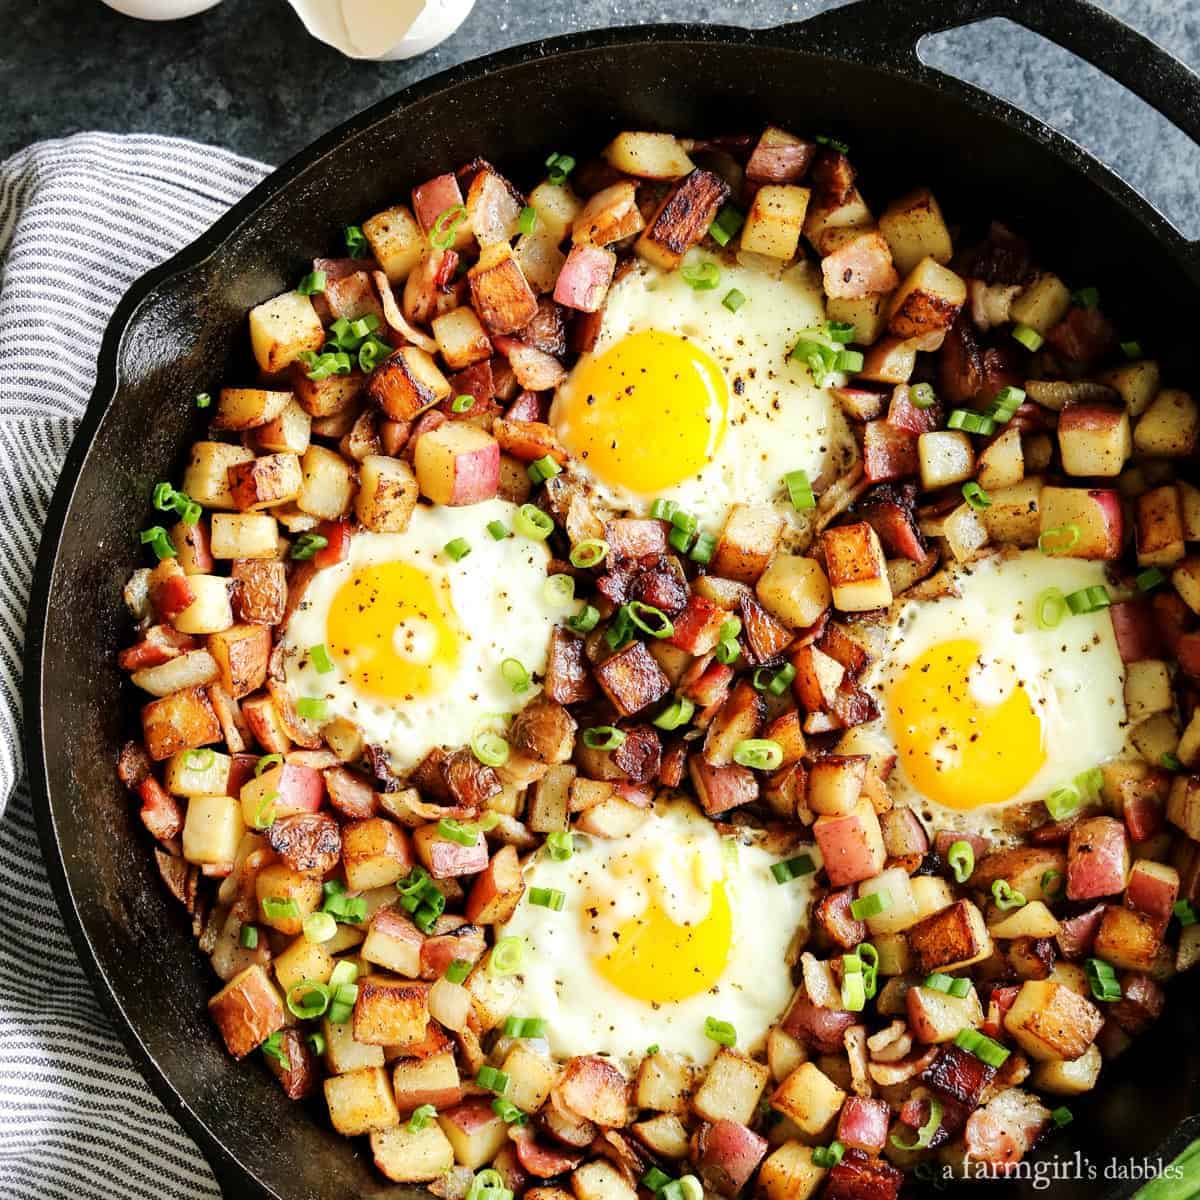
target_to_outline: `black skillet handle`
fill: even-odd
[[[787,28],[803,41],[804,49],[862,62],[887,66],[918,79],[946,78],[922,64],[916,50],[923,36],[1001,16],[1038,33],[1085,60],[1133,92],[1200,145],[1200,77],[1167,51],[1087,0],[860,0]],[[1194,260],[1200,261],[1199,240],[1188,247]]]

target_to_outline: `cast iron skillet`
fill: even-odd
[[[173,476],[203,424],[191,397],[250,370],[243,323],[248,308],[292,284],[312,257],[330,251],[338,228],[405,195],[411,184],[481,153],[518,179],[534,178],[547,148],[592,150],[621,128],[657,128],[701,134],[758,129],[767,119],[803,130],[826,130],[849,138],[874,202],[919,182],[932,183],[950,217],[971,227],[997,215],[1034,239],[1068,279],[1101,283],[1120,326],[1148,338],[1175,380],[1189,379],[1200,288],[1200,243],[1189,243],[1137,195],[1078,147],[1001,102],[922,66],[916,51],[921,35],[999,14],[1038,30],[1118,78],[1200,142],[1200,80],[1150,42],[1081,0],[864,0],[805,23],[766,31],[676,25],[571,35],[497,54],[420,83],[327,135],[265,181],[197,242],[137,283],[118,307],[101,349],[96,388],[51,505],[32,593],[25,664],[26,749],[41,841],[58,901],[82,961],[142,1073],[210,1159],[228,1197],[322,1200],[412,1195],[415,1189],[389,1188],[318,1113],[290,1103],[259,1063],[231,1063],[205,1014],[214,979],[195,947],[182,911],[159,884],[148,845],[112,767],[133,707],[113,664],[114,650],[128,634],[120,601],[122,583],[141,560],[131,532],[144,525],[152,483]],[[1101,1089],[1038,1157],[1048,1163],[1082,1153],[1099,1177],[1051,1185],[1059,1198],[1127,1195],[1137,1184],[1105,1181],[1106,1164],[1179,1149],[1200,1127],[1200,1032],[1195,975],[1174,985],[1167,1015],[1133,1052],[1108,1069]],[[997,1186],[1004,1198],[1046,1194],[1012,1182]]]

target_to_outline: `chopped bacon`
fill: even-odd
[[[903,479],[911,476],[918,470],[917,438],[903,429],[898,429],[885,420],[868,421],[863,427],[862,434],[863,466],[866,483],[879,483]]]
[[[823,258],[821,264],[826,294],[833,298],[855,299],[893,291],[900,283],[886,239],[876,229],[862,232],[845,241],[835,250]]]
[[[533,422],[546,423],[549,415],[549,403],[542,394],[522,390],[511,403],[505,413],[505,418],[510,422]]]
[[[852,1096],[845,1101],[840,1114],[837,1129],[837,1140],[849,1148],[860,1150],[868,1154],[878,1154],[886,1143],[891,1110],[886,1100]]]
[[[952,406],[967,405],[977,397],[983,387],[985,370],[982,347],[968,315],[964,313],[956,321],[947,334],[939,355],[939,393]]]
[[[516,336],[522,341],[549,355],[560,356],[567,352],[565,314],[562,306],[554,300],[544,296],[538,302],[536,314],[530,322],[520,330]]]
[[[997,1094],[967,1120],[964,1135],[968,1160],[984,1161],[1000,1173],[1023,1157],[1049,1123],[1051,1114],[1035,1097],[1014,1086]]]
[[[545,694],[561,704],[567,705],[591,699],[597,691],[589,669],[583,641],[557,626],[552,631],[543,686]]]
[[[1098,308],[1082,308],[1073,306],[1062,320],[1047,333],[1046,342],[1062,356],[1077,365],[1086,368],[1113,350],[1116,344],[1116,334],[1113,325]]]
[[[649,556],[658,557],[667,553],[667,523],[661,520],[646,518],[618,518],[605,523],[605,538],[609,544],[611,553],[615,559],[630,558],[642,559]]]
[[[830,708],[830,714],[842,728],[851,728],[876,719],[880,714],[878,704],[872,695],[861,688],[852,680],[844,679],[838,688]]]
[[[124,670],[135,671],[160,665],[178,657],[186,651],[196,648],[197,643],[195,638],[177,631],[171,626],[157,623],[146,630],[142,640],[120,652],[117,664]]]
[[[1119,653],[1123,662],[1128,663],[1163,657],[1163,641],[1160,618],[1162,614],[1156,607],[1152,608],[1143,598],[1114,602],[1108,610]]]
[[[905,1177],[903,1172],[881,1159],[869,1157],[854,1149],[848,1150],[840,1162],[830,1170],[822,1193],[825,1200],[896,1200]]]
[[[152,769],[151,761],[142,742],[128,741],[123,747],[118,758],[117,771],[120,781],[131,790],[136,790],[143,780],[150,776]]]
[[[629,1089],[628,1081],[618,1068],[604,1059],[585,1055],[569,1059],[553,1089],[553,1099],[570,1114],[603,1127],[620,1128],[626,1123]]]
[[[572,247],[556,281],[553,297],[560,304],[580,312],[595,313],[602,307],[611,285],[616,264],[616,254],[605,247],[581,244]]]
[[[912,401],[910,385],[898,385],[893,391],[886,419],[888,423],[894,427],[915,435],[931,432],[941,427],[943,414],[940,402],[936,401],[928,408],[920,408]]]
[[[346,820],[362,820],[375,816],[379,808],[379,797],[369,781],[359,774],[344,767],[335,767],[324,771],[324,780],[330,804]]]
[[[164,842],[179,836],[183,829],[184,815],[182,807],[177,799],[165,790],[153,775],[147,775],[136,787],[142,802],[139,815],[147,830],[157,839]]]
[[[1166,994],[1161,985],[1149,976],[1141,973],[1127,972],[1120,977],[1122,998],[1108,1008],[1110,1016],[1128,1034],[1137,1035],[1145,1031],[1161,1014],[1166,1002]]]
[[[566,377],[566,370],[554,356],[515,337],[496,333],[492,338],[497,350],[507,359],[521,387],[535,392],[556,388]]]
[[[937,1092],[970,1108],[976,1106],[985,1088],[995,1074],[995,1070],[973,1054],[953,1044],[943,1045],[936,1059],[922,1074],[922,1081]]]
[[[989,1000],[986,1020],[981,1028],[986,1035],[995,1039],[1003,1036],[1003,1024],[1005,1016],[1015,1001],[1021,987],[1014,985],[993,986]]]
[[[634,576],[629,588],[629,597],[655,607],[672,619],[682,612],[689,599],[689,591],[685,581],[675,574],[665,570],[653,569]]]
[[[701,754],[692,754],[689,759],[689,768],[692,781],[702,808],[710,816],[716,816],[756,800],[758,796],[758,781],[751,769],[735,764],[713,766],[705,761]]]
[[[781,140],[769,139],[771,131],[767,131],[759,139],[745,166],[746,178],[755,182],[771,184],[789,184],[798,182],[808,171],[817,150],[816,143],[797,139],[786,143]]]
[[[843,888],[829,893],[820,900],[814,912],[815,921],[833,943],[843,949],[849,950],[867,938],[866,924],[851,915],[851,905],[854,899],[854,888]]]
[[[492,416],[500,410],[495,397],[495,385],[491,360],[485,360],[467,367],[450,377],[452,395],[438,407],[452,419],[470,419],[481,415]],[[452,412],[453,398],[462,395],[470,395],[474,402],[468,410],[460,414]]]
[[[518,1159],[523,1169],[535,1178],[546,1179],[563,1174],[574,1169],[582,1160],[582,1154],[569,1154],[563,1151],[550,1148],[539,1142],[527,1128],[513,1127],[508,1133],[515,1146]]]
[[[687,767],[687,746],[682,740],[671,743],[663,749],[659,775],[659,780],[662,786],[669,788],[678,788],[682,782]]]
[[[637,784],[647,783],[658,776],[661,763],[661,743],[658,733],[652,726],[642,724],[625,729],[625,740],[612,752],[612,760],[630,782]]]
[[[986,239],[971,252],[964,266],[963,274],[979,279],[988,284],[1024,285],[1030,283],[1034,275],[1032,251],[1028,241],[1014,234],[1001,224],[993,221]]]
[[[1059,931],[1055,938],[1060,952],[1065,959],[1078,960],[1088,956],[1107,907],[1103,904],[1098,904],[1075,916],[1061,920]]]

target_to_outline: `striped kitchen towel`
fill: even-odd
[[[100,1010],[65,933],[41,863],[20,750],[20,661],[28,590],[45,512],[62,462],[93,385],[95,358],[111,312],[132,281],[191,241],[264,175],[266,167],[212,148],[160,137],[83,134],[33,146],[0,165],[0,1192],[13,1200],[201,1200],[220,1196],[204,1159],[139,1076]]]

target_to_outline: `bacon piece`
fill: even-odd
[[[354,771],[339,766],[324,771],[324,780],[330,804],[346,820],[362,820],[375,816],[379,809],[379,797],[370,782]]]
[[[492,338],[497,350],[507,359],[521,387],[533,391],[541,391],[555,388],[566,379],[566,370],[554,356],[516,338],[497,333]]]
[[[794,184],[805,177],[818,149],[816,143],[799,139],[779,129],[768,127],[758,140],[745,167],[746,178],[754,182],[773,184]]]
[[[552,632],[543,684],[544,694],[561,704],[567,705],[592,699],[596,693],[595,684],[590,673],[583,640],[556,626]]]
[[[878,705],[872,696],[851,680],[844,679],[838,688],[830,708],[830,714],[834,717],[841,728],[850,728],[876,719],[879,715]]]
[[[624,742],[612,752],[612,761],[631,783],[640,784],[650,782],[658,776],[661,764],[661,743],[658,733],[652,726],[643,724],[626,729]]]
[[[441,402],[438,409],[452,420],[459,419],[467,420],[481,416],[494,416],[500,411],[495,396],[495,386],[491,360],[486,360],[467,367],[450,377],[452,393],[450,398]],[[452,407],[455,398],[462,395],[472,396],[474,403],[465,412],[455,413]]]
[[[670,681],[642,642],[634,641],[594,668],[595,678],[621,716],[632,716],[659,700],[671,690]]]
[[[539,1142],[527,1128],[510,1128],[509,1135],[516,1149],[517,1157],[523,1169],[537,1179],[548,1179],[573,1170],[582,1160],[583,1154],[569,1154],[559,1150],[550,1148]]]
[[[191,912],[195,907],[196,893],[200,872],[198,868],[181,857],[167,853],[161,849],[155,848],[154,854],[161,878],[170,893]]]
[[[1151,607],[1143,598],[1113,603],[1108,610],[1119,652],[1123,663],[1162,658],[1164,649],[1160,621],[1161,612]]]
[[[326,813],[303,813],[276,820],[268,829],[268,839],[272,848],[292,870],[308,876],[325,876],[337,865],[342,849],[341,832],[335,820]]]
[[[1008,1168],[1020,1160],[1050,1122],[1050,1113],[1036,1098],[1016,1087],[1010,1087],[992,1098],[985,1106],[970,1117],[966,1124],[964,1136],[968,1160],[986,1162],[998,1174],[1004,1174]]]
[[[856,679],[869,664],[870,657],[865,647],[847,632],[844,626],[831,620],[826,625],[816,643],[816,648],[836,661],[844,668],[846,677]]]
[[[988,284],[1025,285],[1032,281],[1034,274],[1032,251],[1030,244],[997,222],[992,222],[987,237],[970,253],[964,266],[964,274],[978,278]]]
[[[521,391],[513,401],[505,412],[505,418],[510,422],[538,422],[546,424],[549,413],[549,403],[536,392]]]
[[[538,300],[537,311],[532,320],[517,333],[517,338],[549,355],[556,356],[564,355],[567,350],[565,315],[563,307],[547,296]]]
[[[820,900],[814,912],[815,921],[833,943],[843,949],[849,950],[866,939],[867,933],[865,922],[853,918],[850,910],[854,897],[854,888],[846,888],[829,893]]]
[[[856,299],[893,291],[900,283],[887,241],[877,230],[866,230],[846,240],[835,250],[823,258],[821,263],[825,292],[831,298]]]
[[[1110,1017],[1128,1034],[1135,1036],[1145,1031],[1162,1013],[1166,1000],[1165,991],[1154,979],[1142,973],[1126,972],[1120,978],[1123,999],[1107,1007]]]
[[[747,656],[753,664],[764,664],[777,661],[793,638],[792,632],[773,617],[747,591],[739,596],[739,610],[743,626]]]
[[[605,523],[605,537],[610,547],[610,552],[615,559],[639,559],[652,556],[657,558],[667,553],[667,522],[646,518],[618,518]]]
[[[160,665],[176,658],[186,651],[196,648],[198,643],[195,638],[179,632],[169,625],[157,624],[147,628],[141,641],[121,651],[118,657],[118,666],[130,672]]]
[[[1060,929],[1055,939],[1062,957],[1072,960],[1079,960],[1089,955],[1104,914],[1108,906],[1103,904],[1099,904],[1073,917],[1063,919],[1060,923]]]
[[[841,152],[830,147],[823,147],[816,150],[815,160],[812,167],[812,180],[823,204],[841,205],[845,203],[854,187],[856,173],[848,157]]]
[[[147,830],[157,839],[165,842],[179,836],[183,830],[184,816],[182,807],[177,799],[165,790],[153,775],[147,775],[136,787],[142,802],[139,815]]]
[[[685,680],[683,690],[685,695],[701,707],[706,709],[717,705],[723,701],[731,686],[734,676],[732,667],[713,660],[706,664],[695,678],[689,681]]]
[[[911,434],[890,424],[885,420],[868,421],[863,427],[862,434],[863,467],[866,484],[900,480],[914,475],[919,467],[916,438]]]
[[[580,244],[572,247],[556,281],[553,297],[559,304],[581,312],[596,313],[602,307],[611,285],[616,264],[616,254],[604,247]]]
[[[626,1123],[629,1100],[629,1083],[617,1067],[603,1059],[586,1055],[569,1059],[552,1092],[552,1099],[570,1114],[605,1128],[619,1128]]]
[[[1063,357],[1085,369],[1114,349],[1116,344],[1116,334],[1113,325],[1098,308],[1082,308],[1073,306],[1064,318],[1047,333],[1045,341]]]
[[[657,608],[672,619],[681,612],[688,601],[689,593],[686,583],[675,574],[665,570],[653,569],[639,573],[633,577],[628,590],[629,597]]]
[[[164,621],[172,621],[195,601],[195,592],[185,572],[174,556],[163,560],[153,569],[149,578],[149,599],[154,612]]]
[[[911,389],[909,385],[898,385],[893,392],[886,419],[891,426],[915,435],[931,432],[941,427],[943,417],[941,403],[936,401],[929,408],[918,408],[911,399]]]
[[[470,923],[459,917],[444,916],[437,919],[433,933],[422,941],[420,956],[420,978],[428,980],[440,979],[454,960],[460,959],[473,965],[482,957],[486,949],[485,935],[481,927]]]
[[[979,395],[984,383],[985,366],[982,347],[968,316],[963,313],[948,332],[939,354],[939,392],[946,402],[954,406],[968,405]]]
[[[952,1043],[941,1047],[936,1059],[921,1075],[922,1082],[942,1095],[969,1108],[977,1106],[985,1088],[995,1075],[995,1070],[973,1054]]]
[[[561,466],[566,460],[566,452],[559,442],[553,426],[537,421],[517,421],[506,418],[495,418],[492,431],[502,451],[526,463],[549,455]]]
[[[890,1107],[885,1100],[855,1096],[847,1097],[840,1114],[837,1129],[837,1139],[846,1147],[862,1151],[868,1155],[880,1153],[886,1143],[890,1117]]]
[[[659,782],[666,788],[678,788],[681,784],[687,767],[687,745],[681,741],[675,741],[664,748],[659,773]]]
[[[119,755],[117,765],[117,773],[120,780],[129,790],[136,790],[143,780],[150,776],[152,769],[151,761],[143,744],[137,741],[128,741],[123,747]]]

